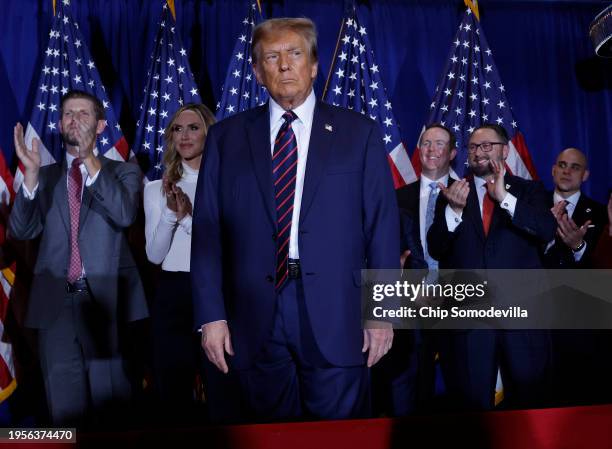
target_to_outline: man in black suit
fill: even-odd
[[[456,156],[456,139],[451,130],[438,122],[427,126],[421,136],[418,149],[421,169],[420,179],[396,190],[401,222],[402,264],[404,268],[437,270],[439,263],[428,254],[426,239],[427,233],[433,221],[436,201],[440,191],[438,183],[448,186],[450,167],[450,163]],[[406,331],[396,332],[395,343],[388,357],[381,365],[379,371],[384,371],[392,400],[394,415],[404,415],[416,409],[432,408],[433,402],[436,361],[435,332],[420,331],[416,334]]]
[[[544,255],[545,267],[553,269],[583,269],[592,267],[591,255],[607,222],[606,207],[581,193],[581,186],[589,177],[588,163],[585,154],[575,148],[567,148],[559,154],[552,168],[552,174],[555,186],[554,192],[550,192],[552,211],[557,221],[557,236],[547,244]],[[563,405],[598,402],[609,400],[612,394],[608,380],[612,374],[612,363],[604,356],[609,350],[612,339],[609,332],[588,330],[556,330],[552,334],[555,387],[555,398]]]
[[[540,247],[554,237],[556,222],[548,206],[546,192],[541,184],[506,174],[504,162],[509,152],[507,133],[500,125],[485,124],[475,130],[471,135],[468,147],[468,161],[473,177],[450,183],[449,187],[439,184],[442,192],[437,203],[434,221],[427,235],[428,250],[431,256],[439,261],[439,269],[512,269],[541,268]],[[500,369],[504,386],[505,402],[510,405],[522,407],[542,404],[547,400],[546,387],[548,383],[550,354],[550,340],[547,331],[514,331],[468,330],[455,332],[440,340],[440,357],[446,385],[456,405],[463,408],[488,409],[494,407],[494,394],[498,369]]]
[[[557,221],[558,226],[556,238],[548,244],[544,256],[546,268],[590,268],[590,256],[607,221],[606,212],[606,207],[590,198],[581,192],[581,186],[589,177],[588,163],[585,154],[575,148],[568,148],[560,153],[552,168],[552,172],[555,188],[552,198],[553,206],[552,211]]]

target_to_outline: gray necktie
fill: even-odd
[[[426,212],[425,231],[425,235],[428,232],[433,222],[434,216],[435,206],[439,192],[439,190],[436,182],[429,183],[430,191],[428,199]],[[438,262],[432,258],[429,254],[426,239],[423,246],[425,261],[427,262],[429,269],[438,269]]]

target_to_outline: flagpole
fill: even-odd
[[[55,17],[56,13],[56,0],[52,0],[53,10],[53,14]]]
[[[341,19],[341,26],[339,32],[335,49],[334,54],[332,60],[334,62],[336,59],[337,54],[339,47],[339,45],[343,31],[344,27],[344,15]],[[333,67],[333,63],[330,66],[323,93],[321,97],[322,98],[324,97],[327,91],[330,79],[331,79]]]
[[[465,5],[471,9],[475,16],[477,20],[481,20],[479,18],[478,0],[464,0]]]
[[[172,15],[174,20],[176,21],[176,17],[174,0],[167,0],[167,3]]]
[[[262,12],[262,10],[260,0],[257,0],[257,5],[260,16],[261,16]]]

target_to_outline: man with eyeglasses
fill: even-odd
[[[436,207],[434,221],[427,235],[429,254],[439,261],[439,269],[514,269],[541,268],[540,247],[554,237],[556,223],[548,205],[547,194],[541,183],[527,180],[506,173],[505,162],[509,152],[509,138],[504,128],[495,124],[484,124],[472,132],[468,146],[468,163],[472,176],[452,183],[447,187],[440,185],[441,192]],[[440,339],[440,357],[446,386],[455,404],[461,408],[490,409],[494,407],[494,394],[498,368],[500,368],[504,385],[505,402],[508,406],[521,407],[545,405],[548,398],[547,389],[549,375],[550,339],[547,331],[515,331],[469,330],[453,332],[451,336]]]
[[[544,263],[547,268],[560,269],[580,269],[593,267],[591,256],[601,234],[607,222],[606,207],[581,193],[581,186],[589,177],[588,162],[584,153],[577,148],[567,148],[559,154],[552,168],[552,173],[555,189],[549,195],[551,210],[557,221],[557,236],[546,245],[544,256]],[[610,397],[612,393],[606,386],[612,373],[612,363],[599,355],[608,351],[611,343],[611,334],[606,331],[580,330],[557,330],[552,332],[553,354],[556,398],[564,405],[594,402]]]

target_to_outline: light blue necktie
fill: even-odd
[[[425,231],[426,236],[433,222],[434,216],[435,206],[439,192],[437,182],[429,182],[430,191],[428,199],[426,212]],[[423,246],[425,261],[427,262],[429,269],[438,269],[438,262],[430,256],[428,251],[426,238]]]

